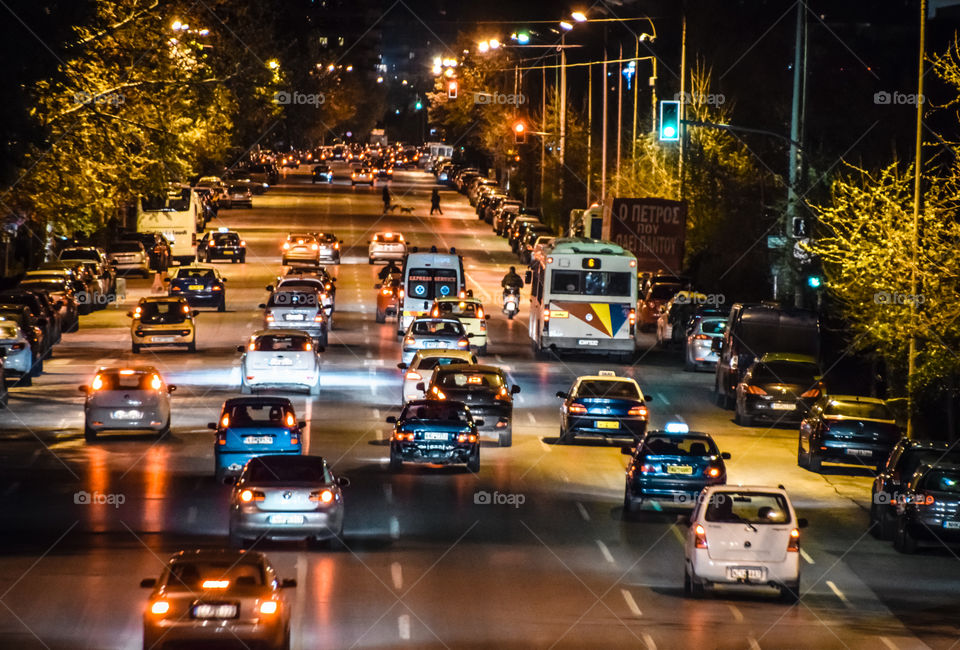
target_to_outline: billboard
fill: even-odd
[[[638,258],[638,271],[651,271],[662,270],[673,273],[680,273],[683,266],[687,212],[687,202],[655,198],[613,198],[608,217],[605,221],[605,238],[632,252]]]

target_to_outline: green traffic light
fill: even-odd
[[[807,280],[807,284],[810,288],[817,289],[821,287],[822,281],[820,277],[816,276],[808,276]]]
[[[659,140],[663,141],[678,141],[680,138],[680,101],[660,101],[660,108]]]
[[[422,108],[422,104],[419,100],[415,105],[416,110],[421,110]]]

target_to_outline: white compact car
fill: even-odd
[[[455,349],[469,350],[470,335],[468,335],[463,325],[459,320],[450,318],[418,318],[410,324],[405,333],[402,344],[401,362],[410,363],[418,350]]]
[[[398,368],[404,371],[404,377],[402,389],[402,401],[404,405],[410,401],[424,398],[424,392],[416,388],[417,384],[422,383],[429,385],[436,367],[452,364],[477,364],[477,357],[468,350],[439,349],[437,350],[421,350],[416,353],[410,363],[399,363]]]
[[[726,327],[727,318],[722,316],[696,316],[686,340],[684,370],[693,371],[703,368],[710,370],[715,369],[719,356],[719,350],[714,348],[715,341],[723,338],[723,333]]]
[[[468,334],[472,335],[470,345],[480,354],[487,354],[487,322],[489,315],[484,313],[482,303],[479,299],[468,296],[463,298],[453,297],[436,298],[430,315],[434,317],[456,318],[461,321]]]
[[[399,233],[387,232],[380,232],[375,234],[369,243],[368,252],[369,263],[373,265],[376,261],[385,260],[402,260],[406,254],[407,250],[406,244],[403,235]]]
[[[685,557],[684,592],[698,598],[706,587],[719,584],[768,586],[779,589],[782,599],[793,603],[799,596],[800,570],[800,529],[807,525],[806,519],[799,519],[785,490],[781,487],[718,485],[704,489],[692,513],[684,547]]]
[[[237,350],[243,353],[240,363],[241,369],[241,392],[248,393],[263,389],[287,389],[306,390],[312,395],[319,395],[320,383],[320,366],[319,349],[314,345],[310,333],[293,329],[271,329],[254,332],[246,346],[238,346]]]
[[[16,322],[0,320],[0,346],[5,352],[3,364],[6,375],[17,377],[17,385],[28,386],[32,384],[34,365],[33,353],[29,342]]]

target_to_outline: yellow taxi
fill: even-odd
[[[126,314],[132,319],[131,325],[132,353],[139,353],[142,347],[183,346],[192,352],[196,351],[196,341],[195,318],[199,312],[192,310],[185,298],[180,296],[166,296],[164,297],[146,297],[141,299],[133,311]]]
[[[463,297],[457,297],[453,296],[436,298],[429,314],[435,318],[455,318],[461,321],[466,332],[471,335],[469,344],[480,354],[486,354],[487,348],[487,322],[489,315],[485,314],[481,301],[471,295]]]

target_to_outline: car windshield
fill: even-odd
[[[701,322],[701,331],[705,334],[722,334],[726,328],[726,321],[723,319],[703,319]]]
[[[319,303],[317,292],[291,291],[276,291],[271,296],[267,307],[280,307],[297,308],[316,307]]]
[[[753,373],[753,381],[757,383],[790,383],[810,386],[816,383],[816,377],[820,374],[817,365],[808,363],[780,361],[758,364]]]
[[[652,455],[666,455],[700,457],[719,455],[719,453],[713,441],[709,438],[701,436],[669,436],[651,435],[646,439],[643,450]]]
[[[241,241],[237,233],[214,233],[212,236],[214,242],[218,245],[235,245]]]
[[[66,249],[61,252],[60,257],[61,260],[87,260],[95,262],[101,261],[96,251],[87,249]]]
[[[499,373],[491,372],[480,372],[470,371],[468,367],[461,371],[443,370],[436,379],[436,383],[445,388],[460,389],[498,389],[504,386],[504,379]]]
[[[576,397],[583,398],[631,399],[640,399],[637,387],[633,382],[627,381],[589,380],[581,382]]]
[[[0,322],[0,339],[15,339],[19,337],[19,328],[16,324],[8,322]]]
[[[932,468],[926,474],[921,482],[920,489],[956,494],[960,494],[960,470],[945,468]]]
[[[189,311],[189,306],[185,303],[177,301],[157,301],[155,302],[145,302],[139,305],[140,311],[140,319],[142,324],[171,324],[182,323],[187,319]]]
[[[278,427],[283,426],[292,426],[291,422],[295,423],[295,417],[291,409],[280,403],[273,402],[271,403],[258,403],[236,404],[228,407],[225,414],[228,418],[228,426],[235,427],[270,426]]]
[[[457,357],[425,357],[420,359],[419,363],[416,366],[417,369],[423,369],[428,370],[433,369],[439,366],[443,366],[453,364],[469,364],[470,361]]]
[[[332,234],[328,233],[320,233],[317,238],[321,243],[332,243],[336,242],[336,236]]]
[[[254,458],[246,470],[244,475],[247,481],[258,484],[273,483],[306,482],[316,484],[331,484],[333,480],[323,459],[318,457],[298,456],[291,456],[280,458]]]
[[[409,420],[413,419],[424,420],[429,420],[461,424],[465,424],[471,421],[470,415],[464,408],[441,402],[433,402],[429,404],[409,404],[405,407],[401,417],[402,420]]]
[[[204,282],[214,281],[216,278],[214,271],[212,269],[182,268],[177,271],[176,279],[186,279]]]
[[[309,336],[281,335],[264,335],[257,338],[253,343],[256,351],[270,351],[274,352],[287,351],[305,351],[310,350],[312,346],[311,341]]]
[[[63,292],[68,289],[68,285],[65,280],[53,279],[40,279],[34,280],[29,277],[26,280],[22,281],[19,286],[24,289],[45,291],[50,292]]]
[[[200,591],[204,589],[204,583],[208,581],[227,581],[227,588],[238,585],[255,586],[262,586],[266,583],[264,573],[261,566],[252,562],[238,562],[234,560],[215,561],[188,561],[180,560],[175,562],[169,567],[164,581],[167,589],[171,591]]]
[[[324,282],[318,278],[300,278],[298,279],[285,280],[280,283],[279,288],[286,290],[294,290],[299,289],[307,293],[322,290]]]
[[[411,334],[416,335],[433,335],[462,336],[464,332],[463,326],[459,322],[451,321],[425,320],[416,320],[411,327]]]
[[[440,302],[438,305],[440,313],[445,316],[450,316],[472,318],[480,318],[478,311],[482,309],[479,304],[468,302]]]
[[[892,413],[885,404],[869,402],[847,401],[830,400],[824,409],[824,414],[830,416],[842,416],[846,418],[883,420],[892,421],[895,419]]]
[[[141,252],[143,249],[142,245],[138,242],[119,242],[108,245],[107,253],[124,253]]]
[[[98,373],[95,378],[93,384],[94,389],[107,391],[120,390],[149,390],[154,389],[154,377],[159,381],[159,376],[151,372],[142,372],[123,370],[112,370]]]
[[[791,521],[789,510],[785,496],[781,494],[739,491],[719,491],[712,494],[705,513],[705,521],[717,523],[774,524],[785,524]]]

